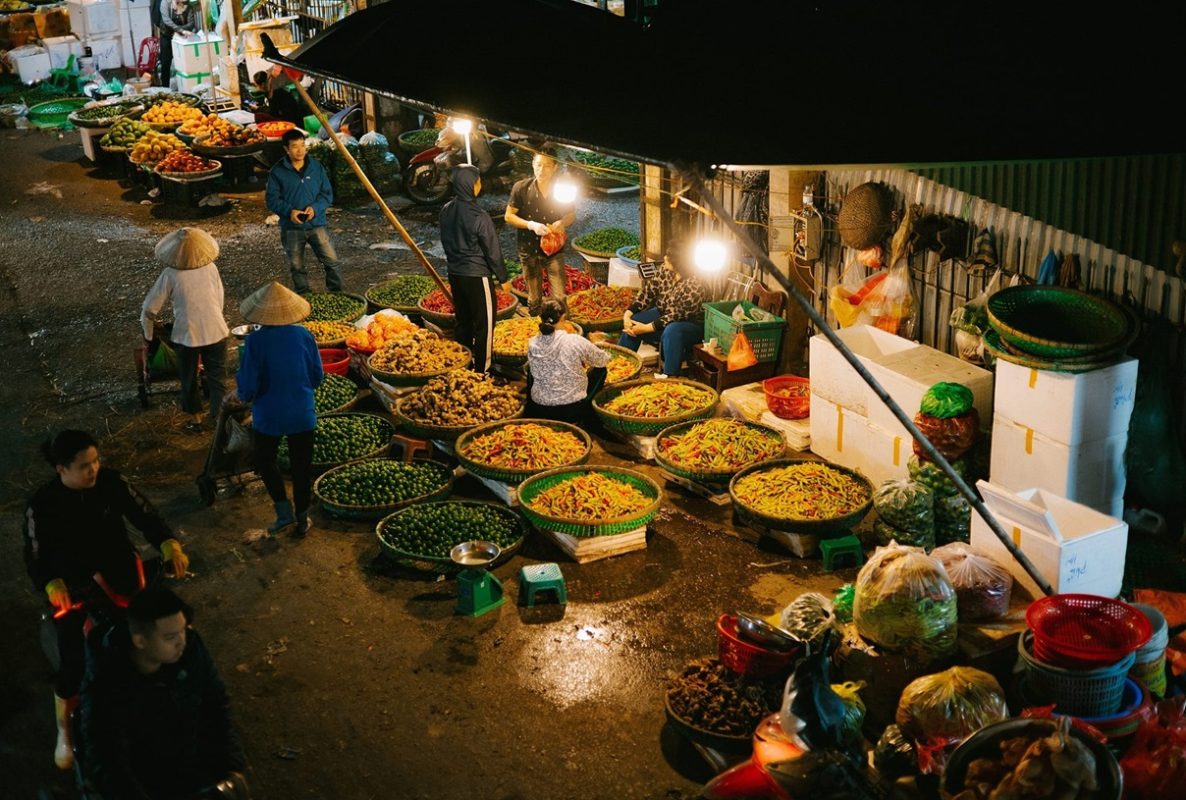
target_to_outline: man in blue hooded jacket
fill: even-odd
[[[326,290],[341,291],[342,285],[339,262],[328,232],[326,211],[333,200],[333,192],[328,175],[318,159],[308,157],[304,132],[291,130],[284,134],[282,140],[286,155],[271,168],[265,198],[267,208],[278,216],[283,249],[289,261],[294,288],[299,293],[304,294],[310,291],[307,271],[304,264],[305,245],[309,244],[325,271]]]
[[[493,277],[503,284],[508,278],[494,224],[489,214],[475,200],[481,189],[480,173],[476,166],[462,165],[453,169],[451,179],[454,197],[443,208],[440,215],[441,239],[448,263],[448,276],[456,314],[456,340],[473,352],[473,371],[488,373],[491,367],[493,330],[496,313],[496,287]]]

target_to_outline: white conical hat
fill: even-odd
[[[218,256],[220,251],[218,243],[210,234],[201,228],[191,227],[182,227],[161,239],[155,247],[154,254],[158,261],[164,265],[179,270],[188,270],[203,267],[213,262]]]
[[[242,301],[240,308],[243,317],[251,322],[263,325],[280,325],[293,324],[304,320],[311,312],[311,306],[303,297],[277,282],[273,281],[259,289]]]

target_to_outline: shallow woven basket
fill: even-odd
[[[1084,356],[1116,348],[1130,333],[1130,320],[1121,307],[1105,299],[1080,291],[1063,287],[1039,285],[1023,285],[1001,289],[989,298],[987,306],[989,321],[1005,343],[1029,354],[1045,358],[1073,357]]]
[[[663,443],[665,438],[684,433],[705,420],[694,420],[675,424],[658,432],[655,450],[655,460],[657,464],[673,474],[693,480],[711,483],[723,483],[728,481],[738,472],[754,464],[781,458],[785,455],[786,445],[782,433],[770,426],[755,422],[741,421],[748,428],[759,431],[775,441],[777,445],[773,454],[759,460],[746,463],[726,471],[703,471],[691,469],[679,465],[667,457]]]
[[[568,319],[581,325],[586,332],[620,330],[623,326],[622,316],[621,312],[617,316],[598,319],[583,318],[569,310]],[[592,290],[587,289],[576,292],[569,296],[569,302],[575,296]],[[637,290],[633,295],[637,298]]]
[[[448,557],[441,558],[405,551],[396,547],[387,541],[384,535],[384,530],[389,520],[408,509],[404,508],[386,516],[376,524],[375,532],[384,553],[398,564],[420,571],[441,574],[454,574],[462,569]],[[469,500],[434,501],[438,503],[443,502],[486,507],[514,522],[520,535],[512,545],[502,548],[498,558],[490,564],[488,568],[494,568],[510,559],[521,547],[526,537],[527,533],[522,517],[501,503]]]
[[[313,493],[319,499],[321,510],[333,517],[350,520],[377,520],[403,508],[421,502],[428,502],[445,499],[451,493],[454,483],[453,471],[443,464],[430,459],[414,458],[412,463],[432,465],[437,471],[442,483],[438,489],[428,494],[411,498],[391,504],[369,506],[353,505],[335,502],[324,495],[321,488],[322,482],[327,476],[350,467],[353,464],[344,464],[327,471],[317,478],[313,486]]]
[[[473,361],[471,350],[459,344],[466,356],[463,361],[444,369],[421,373],[393,373],[384,371],[377,368],[371,363],[374,356],[378,351],[370,354],[367,359],[367,365],[373,377],[391,386],[401,387],[422,386],[433,378],[443,375],[456,369],[466,369]]]
[[[892,199],[888,190],[883,184],[869,182],[859,185],[850,191],[843,199],[838,218],[838,230],[845,245],[856,249],[866,249],[881,242],[890,234],[892,226]]]
[[[662,501],[662,491],[657,483],[642,473],[618,467],[589,465],[585,466],[559,468],[542,472],[527,479],[519,486],[518,495],[521,513],[537,528],[558,532],[580,538],[613,535],[629,532],[645,525],[655,516]],[[538,512],[531,508],[531,501],[542,492],[566,480],[592,472],[598,472],[623,481],[639,489],[652,500],[645,508],[630,514],[593,523],[572,519],[555,517]]]
[[[373,285],[367,289],[364,295],[369,304],[378,309],[389,308],[399,312],[406,316],[410,314],[422,314],[423,310],[416,304],[410,305],[391,305],[377,300],[373,295],[375,291],[380,289],[391,283],[395,282],[395,279]],[[431,288],[428,293],[431,293]]]
[[[1121,356],[1123,351],[1108,351],[1097,359],[1050,359],[1019,353],[1005,345],[1001,340],[996,330],[990,327],[983,336],[984,349],[996,358],[1030,368],[1074,374],[1096,370],[1114,363]]]
[[[643,365],[642,361],[636,352],[615,344],[607,343],[598,343],[597,346],[602,349],[610,352],[615,355],[620,355],[626,357],[633,362],[634,365],[631,373],[625,377],[615,380],[609,380],[607,376],[607,385],[618,385],[636,379],[641,372]]]
[[[354,323],[366,313],[367,305],[366,298],[360,295],[342,292],[315,292],[305,296],[307,300],[309,296],[328,295],[338,295],[349,298],[355,301],[355,306],[358,310],[355,315],[352,311],[353,316],[349,315],[345,315],[335,318],[321,318],[314,316],[314,311],[303,321],[310,322],[314,321],[329,322]]]
[[[611,384],[606,386],[595,395],[592,406],[605,428],[628,434],[643,436],[654,436],[664,429],[682,421],[697,420],[712,416],[719,401],[719,396],[715,389],[699,382],[676,378],[668,378],[661,382],[669,385],[674,384],[690,385],[711,392],[712,402],[702,408],[685,411],[668,417],[657,418],[630,416],[619,414],[605,410],[604,405],[624,392],[634,387],[660,382],[653,379],[645,378]]]
[[[450,329],[456,326],[456,315],[443,313],[430,310],[424,307],[422,298],[415,311],[427,320],[432,322],[442,328]],[[507,319],[515,314],[519,306],[519,299],[512,294],[513,302],[505,309],[496,312],[495,317],[496,321]]]
[[[202,136],[194,139],[191,143],[191,149],[197,154],[209,157],[215,157],[245,155],[251,155],[262,151],[266,143],[263,141],[230,147],[217,147],[204,144],[208,137]]]
[[[513,419],[484,424],[470,429],[458,436],[455,445],[455,457],[466,470],[477,476],[514,485],[534,475],[549,469],[556,469],[584,464],[592,451],[591,437],[585,431],[572,424],[553,420],[524,418]],[[584,452],[577,458],[565,464],[561,464],[535,469],[512,470],[484,464],[466,457],[463,452],[467,443],[479,437],[496,431],[512,424],[526,424],[533,423],[575,435],[584,445]]]
[[[513,366],[517,366],[526,363],[527,359],[526,354],[514,354],[492,350],[492,357],[494,361]],[[579,324],[565,320],[562,324],[568,325],[575,330],[567,331],[578,336],[583,336],[584,332]],[[500,323],[507,320],[499,320]]]
[[[312,463],[312,471],[314,475],[319,475],[337,466],[384,456],[390,451],[390,437],[395,435],[396,431],[395,426],[388,420],[380,415],[363,412],[345,411],[347,412],[334,412],[318,415],[318,421],[334,417],[373,417],[382,421],[387,427],[388,441],[368,453],[340,462],[326,463],[316,462]],[[281,464],[281,471],[287,475],[290,471],[289,464]]]
[[[854,478],[864,485],[868,493],[867,501],[859,508],[840,517],[826,520],[794,519],[768,516],[750,507],[737,497],[736,484],[749,474],[796,464],[819,463],[805,459],[776,459],[755,464],[738,472],[729,482],[729,491],[736,514],[742,521],[779,531],[826,536],[846,532],[863,519],[872,506],[873,486],[865,476],[853,470],[824,461],[825,466]]]
[[[412,394],[399,398],[395,403],[393,414],[400,425],[413,435],[422,438],[446,441],[454,441],[465,432],[482,425],[487,425],[492,423],[476,423],[472,425],[444,426],[417,421],[406,414],[403,410],[404,403],[410,401],[416,394]],[[492,422],[502,422],[520,418],[525,409],[525,404],[521,404],[513,415],[502,420],[497,420]]]

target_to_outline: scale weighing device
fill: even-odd
[[[501,606],[505,601],[502,583],[488,571],[487,567],[497,559],[502,551],[492,542],[476,540],[457,544],[450,552],[450,559],[463,569],[457,578],[457,604],[455,610],[457,614],[478,617]]]

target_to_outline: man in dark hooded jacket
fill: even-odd
[[[451,177],[454,196],[443,208],[440,215],[441,239],[448,263],[448,274],[456,315],[456,340],[473,352],[473,371],[488,373],[491,365],[493,330],[496,312],[496,285],[492,277],[505,284],[508,277],[491,216],[475,200],[481,189],[479,168],[469,165],[461,165],[453,169]]]

